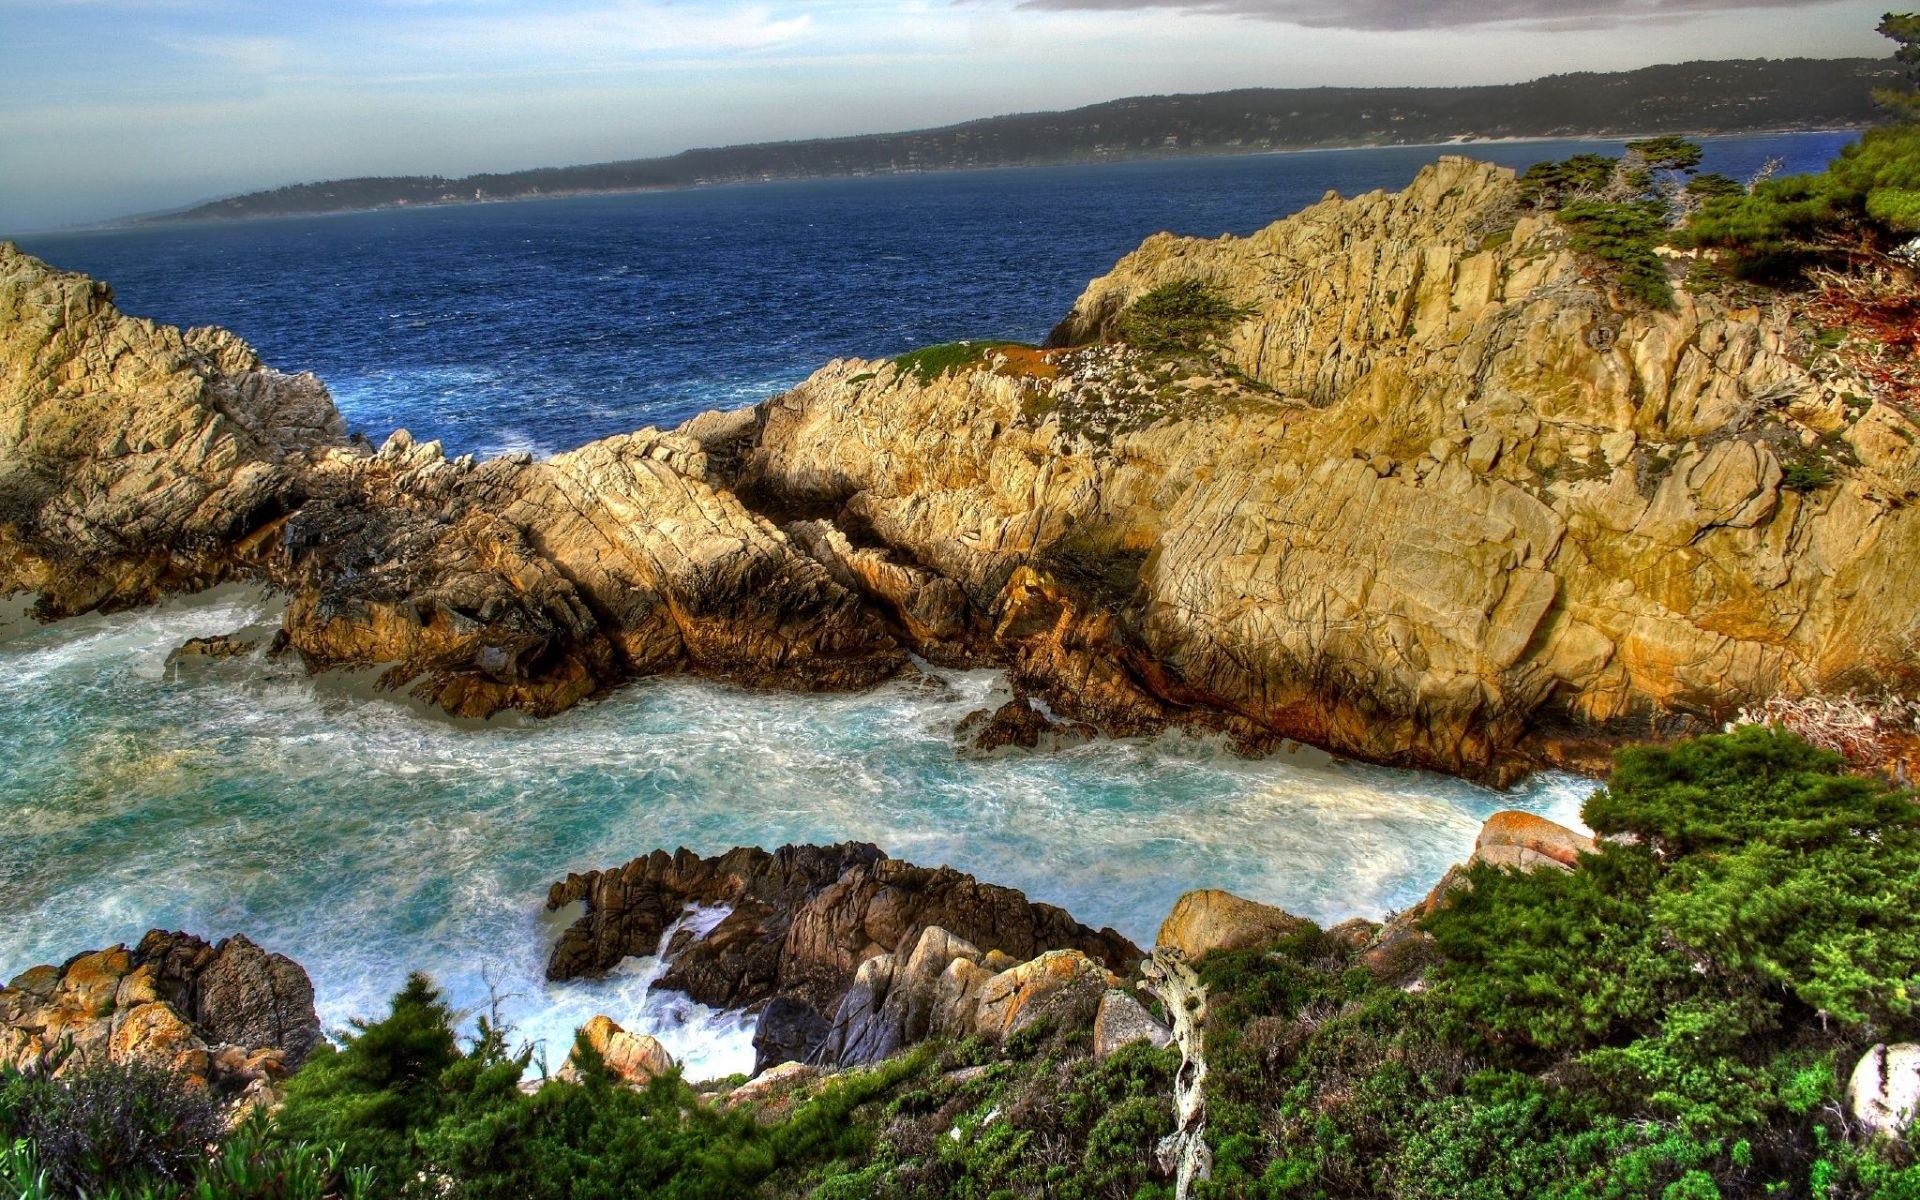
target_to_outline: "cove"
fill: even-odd
[[[936,686],[901,680],[860,695],[815,696],[750,692],[684,679],[649,679],[551,721],[460,724],[261,658],[169,663],[181,642],[274,620],[268,601],[233,589],[152,609],[41,626],[15,621],[0,642],[0,975],[167,926],[215,938],[240,932],[301,962],[312,974],[327,1027],[379,1011],[410,970],[426,970],[468,1011],[498,997],[503,1014],[558,1067],[575,1027],[597,1012],[661,1039],[696,1079],[750,1068],[750,1022],[646,990],[652,964],[638,959],[601,982],[549,986],[541,973],[554,930],[543,909],[547,884],[571,871],[615,865],[660,846],[713,854],[734,846],[859,839],[926,866],[947,863],[1148,943],[1180,892],[1218,886],[1324,922],[1404,908],[1469,851],[1482,819],[1501,808],[1523,808],[1571,824],[1592,783],[1550,774],[1506,794],[1442,776],[1330,761],[1309,750],[1250,761],[1195,737],[1097,742],[1054,755],[962,760],[953,750],[953,724],[989,701],[995,672],[938,673]]]

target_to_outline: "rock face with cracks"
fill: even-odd
[[[859,529],[868,544],[963,587],[970,615],[1011,664],[1015,684],[1062,714],[1127,734],[1183,723],[1217,726],[1256,746],[1289,737],[1365,758],[1504,780],[1545,761],[1587,766],[1610,743],[1716,727],[1742,706],[1771,695],[1914,689],[1920,600],[1908,577],[1920,543],[1920,434],[1910,400],[1832,373],[1789,299],[1755,310],[1681,292],[1671,313],[1623,303],[1548,217],[1520,214],[1510,171],[1446,158],[1401,193],[1329,199],[1247,238],[1152,238],[1083,294],[1046,353],[996,352],[932,380],[887,363],[838,362],[765,407],[738,482],[743,495]],[[1200,280],[1246,312],[1217,338],[1211,363],[1086,343],[1116,337],[1127,306],[1158,286]]]
[[[384,680],[460,716],[484,717],[508,708],[550,715],[633,676],[688,671],[751,685],[819,689],[863,687],[895,673],[907,660],[878,612],[774,527],[707,482],[707,455],[692,439],[651,430],[607,439],[546,461],[447,459],[438,446],[397,433],[378,450],[346,437],[345,425],[319,380],[273,372],[233,335],[217,330],[180,331],[119,314],[106,287],[0,244],[0,595],[33,593],[45,617],[130,605],[236,578],[273,583],[291,592],[283,640],[313,668],[384,667]]]
[[[241,935],[213,944],[187,934],[153,930],[132,950],[123,945],[79,955],[62,965],[32,967],[0,989],[0,1065],[21,1069],[46,1067],[61,1075],[98,1062],[146,1062],[249,1099],[271,1102],[279,1085],[323,1039],[311,983],[303,968],[283,955],[268,953]]]
[[[1097,976],[1088,1018],[1112,974],[1129,972],[1142,953],[1112,929],[1093,930],[1053,905],[1031,902],[1016,889],[984,883],[951,868],[925,868],[887,857],[871,844],[847,843],[836,846],[788,846],[772,852],[747,847],[704,859],[687,850],[655,852],[616,869],[571,875],[548,891],[549,911],[583,910],[561,935],[548,961],[548,978],[559,980],[602,974],[629,957],[664,951],[670,962],[658,985],[717,1008],[762,1009],[755,1045],[762,1067],[781,1061],[820,1058],[831,1063],[876,1061],[941,1029],[987,1030],[999,1037],[1041,1009],[1037,1001]],[[704,933],[676,928],[690,910],[726,910]],[[970,989],[945,978],[958,964],[983,972]]]
[[[609,439],[545,461],[456,459],[397,434],[379,450],[349,441],[317,380],[274,373],[228,333],[173,330],[119,315],[105,287],[0,247],[0,593],[36,593],[45,616],[127,604],[239,576],[289,589],[285,641],[314,667],[369,666],[455,714],[554,713],[633,676],[685,670],[759,686],[864,687],[906,667],[909,650],[939,664],[1005,666],[1016,695],[1115,736],[1197,725],[1259,750],[1292,738],[1356,757],[1504,781],[1545,763],[1591,768],[1611,744],[1709,729],[1768,698],[1919,690],[1920,428],[1915,400],[1828,358],[1792,295],[1757,309],[1680,291],[1670,312],[1625,302],[1549,216],[1523,212],[1511,171],[1446,157],[1401,192],[1328,199],[1246,238],[1151,238],[1081,296],[1045,351],[985,347],[942,374],[888,362],[841,361],[757,408]],[[1196,281],[1241,312],[1195,353],[1150,353],[1115,344],[1131,305],[1157,288]],[[1023,707],[999,721],[1010,743],[1048,743]]]

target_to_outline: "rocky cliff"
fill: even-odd
[[[1146,732],[1176,721],[1218,725],[1254,743],[1282,735],[1368,758],[1504,779],[1538,761],[1582,761],[1600,743],[1715,725],[1769,695],[1913,689],[1920,600],[1909,569],[1920,546],[1920,447],[1912,397],[1845,367],[1790,297],[1753,309],[1683,293],[1671,313],[1625,306],[1550,220],[1521,212],[1509,171],[1446,158],[1402,193],[1328,199],[1248,238],[1152,238],[1083,294],[1045,352],[981,351],[976,364],[934,375],[892,363],[838,362],[765,407],[738,485],[759,506],[832,521],[862,546],[832,554],[883,607],[911,610],[929,574],[962,587],[966,614],[937,643],[984,640],[1009,659],[1017,685],[1112,732]],[[1242,308],[1205,364],[1110,345],[1130,304],[1160,285],[1197,280]]]
[[[344,438],[344,424],[319,380],[268,370],[245,344],[222,330],[179,331],[119,314],[106,287],[0,245],[0,594],[34,593],[44,617],[129,605],[239,577],[273,583],[291,593],[284,638],[313,668],[385,666],[385,679],[459,715],[485,716],[506,708],[553,714],[630,676],[687,670],[752,684],[823,688],[867,685],[900,669],[906,656],[871,609],[777,530],[706,481],[706,454],[690,439],[650,430],[605,440],[547,461],[447,459],[437,445],[397,434],[378,450]]]
[[[0,592],[37,592],[48,615],[137,601],[239,575],[290,589],[285,641],[315,667],[384,665],[387,678],[458,714],[553,713],[635,675],[687,670],[763,686],[858,688],[904,668],[909,650],[940,664],[1006,666],[1017,694],[991,742],[1057,742],[1029,700],[1118,736],[1197,724],[1257,749],[1291,738],[1365,758],[1504,780],[1544,762],[1596,767],[1609,744],[1717,726],[1745,706],[1781,697],[1916,691],[1920,598],[1907,569],[1920,549],[1920,410],[1901,372],[1870,369],[1891,350],[1829,327],[1806,296],[1776,295],[1757,308],[1682,292],[1672,312],[1624,303],[1551,218],[1523,211],[1511,172],[1446,158],[1401,193],[1327,199],[1248,238],[1152,238],[1082,295],[1046,350],[963,348],[945,358],[837,362],[759,408],[606,440],[547,461],[455,459],[399,434],[378,451],[340,440],[338,416],[315,380],[273,374],[229,334],[171,331],[117,314],[104,288],[0,248]],[[1199,354],[1150,353],[1119,341],[1132,304],[1168,283],[1208,287],[1239,313]]]

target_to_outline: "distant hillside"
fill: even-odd
[[[1670,132],[1705,134],[1866,125],[1878,117],[1868,92],[1898,83],[1899,69],[1891,61],[1793,59],[1684,63],[1623,72],[1557,75],[1521,84],[1448,88],[1249,89],[1209,94],[1127,98],[1065,112],[1001,116],[925,131],[693,150],[669,157],[450,178],[431,176],[363,178],[301,184],[219,200],[149,220],[168,221],[271,216],[764,180],[879,174],[1354,145],[1404,145],[1466,138],[1569,137]]]

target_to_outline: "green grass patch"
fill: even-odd
[[[927,347],[898,357],[892,361],[902,373],[911,375],[924,386],[948,374],[978,365],[993,351],[1003,349],[1036,350],[1031,344],[1001,340],[991,341],[963,341]]]

